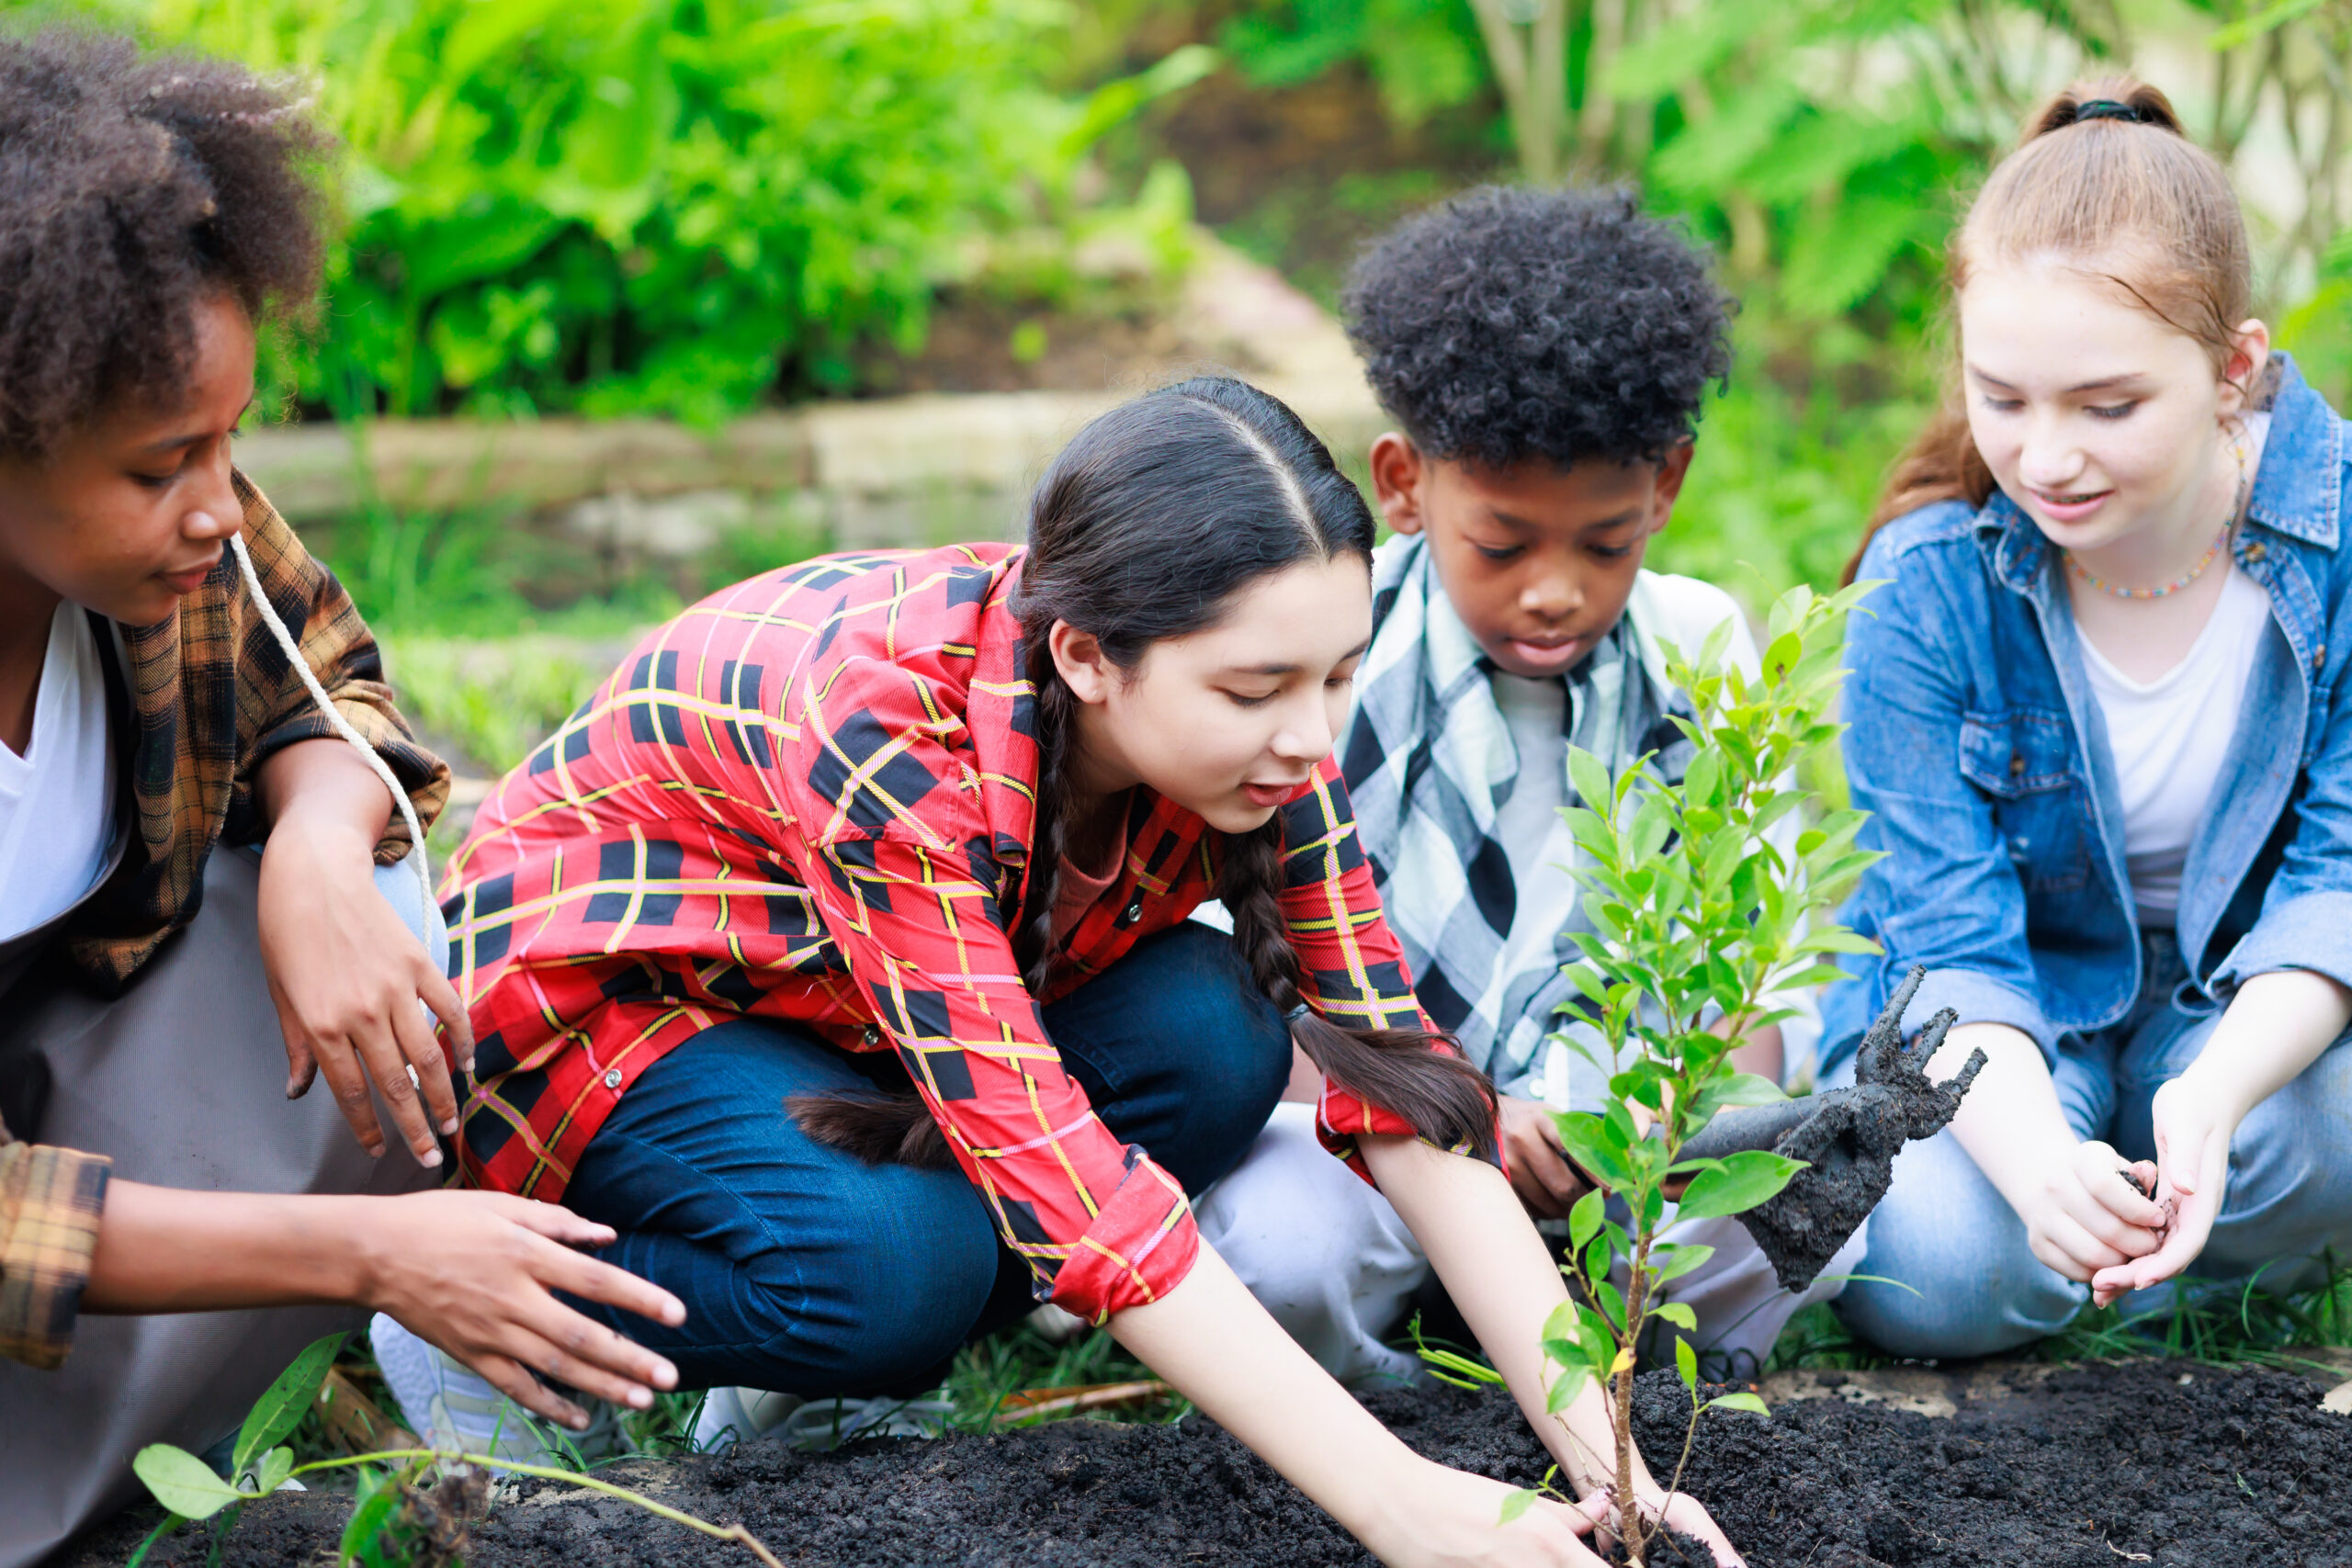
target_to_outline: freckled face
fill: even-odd
[[[1621,617],[1653,535],[1667,524],[1694,449],[1687,444],[1673,450],[1663,463],[1582,463],[1565,469],[1537,459],[1502,470],[1424,457],[1405,436],[1390,433],[1376,441],[1371,457],[1375,488],[1389,525],[1400,534],[1426,534],[1433,566],[1452,605],[1488,659],[1506,672],[1527,677],[1562,676],[1578,665]]]
[[[2042,259],[1990,267],[1973,275],[1958,301],[1970,432],[1996,482],[2052,542],[2078,553],[2093,552],[2149,530],[2211,532],[2235,482],[2235,466],[2220,443],[2221,426],[2245,405],[2241,389],[2219,377],[2205,345],[2139,307],[2097,274],[2123,271],[2119,261]]]
[[[1080,731],[1089,785],[1105,794],[1139,784],[1197,813],[1221,832],[1240,833],[1261,827],[1330,751],[1350,706],[1352,679],[1372,631],[1369,564],[1361,555],[1299,564],[1262,577],[1234,594],[1217,623],[1194,634],[1157,642],[1129,672],[1085,660],[1091,639],[1056,636],[1056,660],[1082,705]]]
[[[230,438],[254,394],[254,333],[243,310],[222,296],[197,308],[195,360],[182,397],[169,407],[138,406],[117,410],[68,437],[44,464],[0,458],[0,570],[28,580],[51,594],[135,627],[161,622],[212,572],[243,517],[230,480]]]

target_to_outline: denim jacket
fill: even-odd
[[[1840,1061],[1912,964],[1930,971],[1905,1021],[1911,1029],[1947,1005],[1963,1021],[2011,1024],[2053,1058],[2064,1038],[2119,1022],[2142,987],[2141,945],[2125,864],[2120,793],[2101,714],[2088,688],[2058,554],[2003,492],[1981,510],[1942,502],[1894,520],[1871,542],[1857,576],[1884,581],[1849,622],[1845,755],[1854,805],[1871,812],[1860,843],[1887,853],[1864,877],[1843,919],[1886,951],[1843,961],[1849,976],[1823,996],[1825,1063]],[[2188,853],[2176,921],[2188,978],[2174,999],[2193,1013],[2215,1011],[2248,976],[2285,968],[2311,969],[2352,986],[2352,705],[2339,690],[2352,646],[2352,552],[2339,547],[2352,480],[2348,428],[2280,354],[2267,375],[2271,423],[2234,558],[2270,598],[2272,623],[2257,652],[2209,811]]]

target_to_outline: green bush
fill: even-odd
[[[915,347],[937,285],[971,269],[988,234],[1047,226],[1069,248],[1102,225],[1130,224],[1166,251],[1189,214],[1189,188],[1161,171],[1136,203],[1085,206],[1075,192],[1092,140],[1154,94],[1184,85],[1207,65],[1197,49],[1077,99],[1043,86],[1067,15],[1055,0],[86,0],[110,20],[314,83],[319,111],[345,141],[339,187],[349,228],[332,255],[324,332],[274,343],[265,367],[268,392],[337,414],[661,411],[707,423],[754,403],[776,387],[790,394],[847,389],[857,348],[879,342]]]

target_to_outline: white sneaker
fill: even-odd
[[[573,1467],[635,1448],[619,1427],[617,1414],[610,1402],[572,1393],[570,1396],[590,1413],[590,1428],[574,1434],[542,1423],[472,1370],[380,1312],[370,1322],[371,1348],[401,1418],[429,1447],[492,1456],[517,1463]]]
[[[741,1440],[775,1438],[796,1449],[822,1452],[854,1438],[875,1437],[936,1437],[945,1431],[954,1406],[947,1400],[877,1398],[805,1401],[797,1396],[743,1387],[724,1387],[708,1391],[697,1417],[692,1436],[696,1451],[718,1452]]]
[[[691,1436],[692,1448],[698,1452],[718,1453],[740,1441],[767,1437],[805,1402],[798,1396],[744,1386],[723,1386],[707,1390],[698,1409]]]

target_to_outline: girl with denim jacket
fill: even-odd
[[[2352,469],[2346,426],[2253,317],[2245,225],[2221,165],[2185,139],[2164,95],[2127,79],[2060,95],[1991,177],[1951,246],[1965,409],[1948,412],[1907,456],[1852,575],[1885,582],[1850,631],[1847,761],[1868,845],[1883,852],[1846,917],[1884,947],[1824,998],[1829,1081],[1850,1076],[1853,1043],[1907,969],[1928,970],[1905,1022],[1915,1030],[1946,1006],[1960,1017],[1930,1072],[1943,1077],[1980,1046],[1991,1060],[1951,1129],[1901,1156],[1860,1274],[1838,1305],[1850,1326],[1902,1355],[1991,1353],[2062,1327],[2088,1298],[2103,1303],[2196,1271],[2279,1282],[2352,1244],[2352,706],[2338,693],[2352,631],[2352,558],[2341,540]]]

